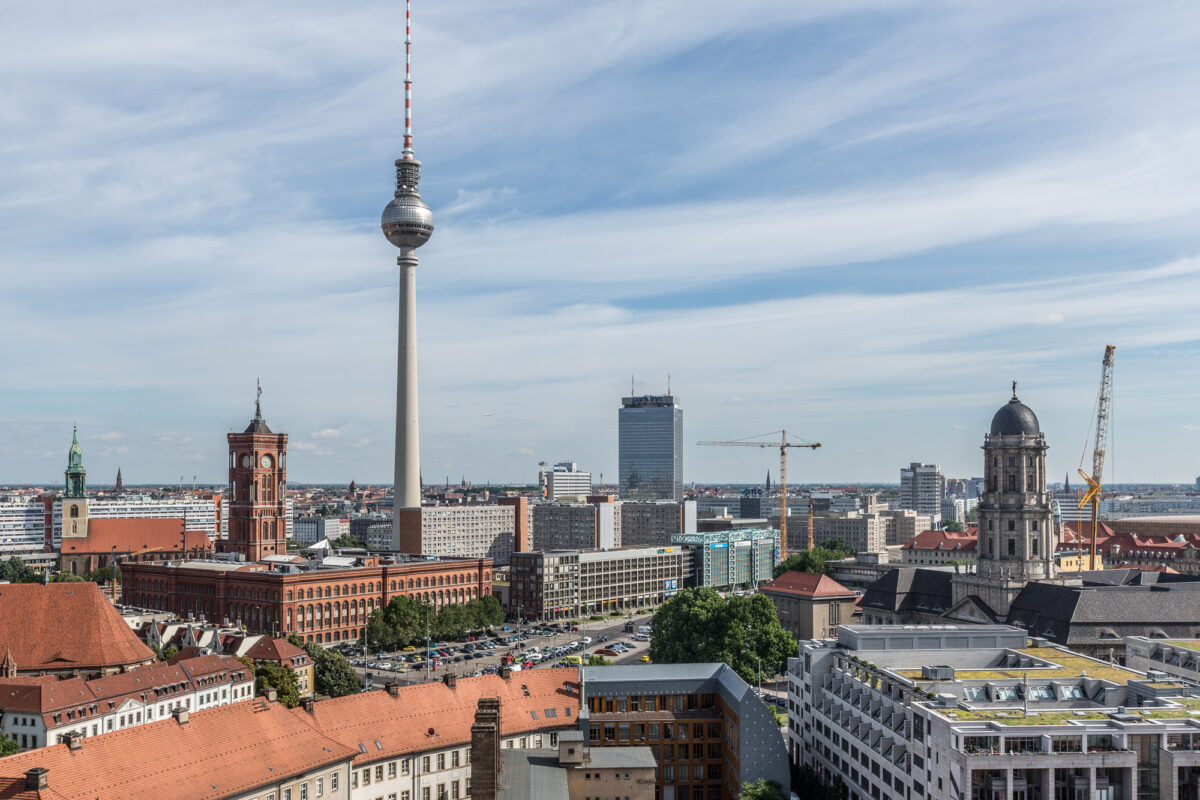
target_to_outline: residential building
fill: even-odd
[[[587,746],[580,731],[560,733],[558,748],[524,749],[506,749],[502,751],[499,786],[495,794],[486,794],[476,787],[471,800],[590,800],[594,797],[620,797],[632,800],[655,800],[657,766],[653,751],[647,747],[603,747],[594,749]]]
[[[348,536],[352,532],[349,518],[331,517],[298,517],[293,519],[293,541],[307,545],[314,544],[323,540],[335,541],[343,536]]]
[[[852,622],[859,594],[846,588],[827,575],[790,570],[759,587],[759,592],[769,598],[774,605],[781,626],[792,634],[797,641],[834,636],[838,626]]]
[[[914,510],[934,518],[936,523],[940,523],[941,505],[945,492],[945,480],[938,465],[913,462],[906,468],[901,468],[900,508]]]
[[[578,550],[542,551],[514,554],[510,569],[509,609],[520,616],[537,619],[564,619],[579,615],[656,606],[685,586],[691,578],[691,552],[686,548],[674,546],[662,548],[621,548],[609,550]]]
[[[852,798],[895,797],[953,800],[960,798],[1192,798],[1200,788],[1200,749],[1194,717],[1200,710],[1195,686],[1140,672],[1054,646],[1018,627],[983,625],[841,626],[837,638],[801,643],[799,657],[789,660],[789,751],[794,767],[808,766],[826,783],[842,782]]]
[[[155,661],[155,654],[140,641],[113,605],[93,582],[57,582],[48,584],[7,584],[0,586],[0,644],[5,650],[5,676],[48,674],[93,677],[121,672]]]
[[[683,500],[683,413],[674,396],[669,394],[663,396],[651,395],[624,397],[618,415],[619,437],[619,491],[622,499],[664,499],[678,501]]]
[[[305,650],[296,646],[284,638],[263,636],[245,651],[244,657],[251,659],[256,665],[267,662],[290,668],[295,676],[299,692],[302,697],[314,695],[315,689],[315,669],[313,661]]]
[[[740,494],[728,494],[713,496],[700,496],[695,499],[697,517],[701,519],[717,517],[733,517],[738,519],[741,515],[742,503],[744,496]]]
[[[951,522],[957,523],[961,525],[966,523],[966,501],[962,498],[948,498],[943,499],[941,505],[941,511],[936,526],[941,527],[940,523]]]
[[[926,566],[951,564],[972,565],[976,563],[977,539],[977,528],[973,525],[963,532],[929,530],[922,532],[900,548],[901,563],[916,566]]]
[[[621,503],[620,510],[621,544],[629,546],[666,546],[670,544],[674,535],[681,533],[696,533],[698,524],[696,501],[651,501],[647,502],[625,501]]]
[[[608,496],[595,496],[588,498],[589,502],[565,503],[536,503],[532,505],[532,546],[539,550],[588,549],[609,549],[622,546],[623,542],[621,503]]]
[[[360,747],[343,744],[317,730],[303,714],[261,699],[195,712],[177,708],[169,717],[126,730],[86,738],[71,736],[68,741],[0,759],[0,796],[33,800],[144,800],[148,798],[189,798],[207,800],[350,800],[350,761],[360,753]]]
[[[553,469],[546,473],[546,497],[552,502],[558,502],[582,499],[592,494],[592,476],[590,472],[580,471],[575,462],[561,462],[554,465]]]
[[[492,561],[485,559],[420,560],[381,564],[379,558],[332,557],[309,563],[290,561],[247,564],[235,561],[190,561],[177,564],[130,564],[123,567],[123,585],[126,602],[141,608],[170,611],[181,617],[243,624],[250,632],[284,636],[294,632],[306,641],[325,643],[361,639],[369,613],[386,605],[392,597],[408,596],[439,607],[449,604],[459,604],[491,594]],[[74,587],[82,584],[54,584]]]
[[[254,696],[254,674],[243,664],[230,656],[209,655],[180,661],[173,665],[154,663],[136,667],[127,672],[91,679],[76,677],[61,679],[55,676],[0,678],[0,731],[8,735],[23,749],[33,749],[55,744],[75,733],[84,738],[143,725],[167,718],[177,709],[197,711],[249,700]]]
[[[522,749],[557,748],[560,734],[580,730],[579,677],[575,669],[552,669],[515,672],[504,669],[501,674],[459,679],[449,674],[440,682],[399,687],[391,684],[385,691],[372,691],[308,703],[294,712],[319,732],[354,750],[349,795],[354,800],[369,800],[396,795],[397,800],[476,799],[478,791],[473,775],[479,762],[488,759],[481,746],[473,753],[474,731],[481,710],[499,732],[491,741],[490,757],[498,767],[502,751]]]
[[[813,517],[813,534],[814,543],[819,546],[828,542],[837,541],[854,552],[879,552],[887,547],[887,523],[881,513],[848,512],[819,514]],[[789,519],[793,526],[800,525],[798,538],[794,532],[793,539],[805,540],[806,536],[806,522],[794,517]]]
[[[47,505],[52,506],[55,501],[51,498],[30,498],[6,497],[0,499],[0,559],[6,559],[16,556],[27,562],[41,560],[50,545],[46,535]]]
[[[403,508],[397,510],[399,538],[389,549],[403,553],[451,558],[487,558],[498,564],[507,564],[514,550],[515,538],[524,509],[519,505],[497,504],[491,505],[436,506]]]
[[[369,551],[383,551],[391,548],[393,524],[390,520],[374,522],[363,529],[360,538],[366,545]]]
[[[740,529],[676,535],[672,540],[673,545],[694,548],[695,585],[709,587],[721,592],[751,590],[772,579],[774,567],[780,560],[780,543],[778,529]]]
[[[787,794],[790,786],[787,752],[777,724],[764,704],[735,672],[725,664],[642,664],[581,668],[581,694],[580,725],[593,752],[600,747],[650,747],[659,766],[657,797],[681,800],[736,800],[742,785],[761,778],[777,781]]]
[[[906,509],[880,510],[879,515],[883,530],[883,538],[886,546],[899,546],[911,541],[919,532],[941,526],[937,517],[919,513],[915,511]]]

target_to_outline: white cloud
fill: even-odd
[[[1200,431],[1200,425],[1192,424],[1185,424],[1181,426],[1181,429],[1186,431],[1193,432]]]
[[[124,434],[115,431],[111,431],[99,435],[93,438],[102,441],[115,441],[124,438]]]
[[[192,437],[180,434],[174,431],[167,431],[165,432],[153,434],[150,439],[151,443],[158,445],[175,446],[186,444],[192,442]]]
[[[340,431],[335,428],[326,428],[316,431],[311,434],[311,437],[315,439],[325,439],[336,438],[340,436]]]

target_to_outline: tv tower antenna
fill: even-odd
[[[385,237],[401,251],[396,261],[400,269],[400,293],[394,481],[394,508],[418,508],[421,504],[419,448],[415,271],[418,263],[416,249],[430,239],[434,228],[432,213],[418,193],[421,163],[415,159],[412,143],[411,98],[411,0],[405,0],[405,18],[404,135],[402,157],[394,162],[396,173],[396,186],[393,199],[383,210],[381,225]],[[393,514],[393,536],[398,538],[401,515]]]

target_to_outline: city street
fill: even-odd
[[[579,631],[570,631],[550,636],[532,636],[512,646],[505,646],[487,652],[485,657],[455,662],[438,658],[438,670],[429,669],[430,680],[440,680],[447,672],[463,677],[491,666],[498,666],[502,657],[510,653],[516,658],[531,647],[552,649],[589,635],[593,641],[574,653],[585,661],[598,649],[617,641],[635,644],[633,651],[614,656],[606,656],[615,664],[641,663],[641,658],[649,652],[649,642],[638,642],[632,638],[634,634],[625,631],[625,625],[631,622],[635,627],[650,624],[651,614],[645,614],[631,618],[625,617],[612,617],[598,621],[582,623]],[[383,661],[403,664],[403,669],[396,671],[374,669],[356,665],[355,671],[370,682],[369,688],[379,688],[389,683],[410,684],[426,682],[425,668],[414,669],[393,657],[411,655],[414,651],[389,652],[389,659],[376,659],[374,652],[362,657],[368,662]],[[540,623],[528,623],[523,625],[510,625],[510,630],[493,629],[497,638],[523,634],[527,631],[544,629]],[[550,669],[561,659],[552,657],[532,667],[536,669]],[[464,642],[449,642],[448,646],[460,648]],[[608,636],[608,642],[600,642],[600,636]],[[424,644],[418,646],[417,653],[424,652]]]

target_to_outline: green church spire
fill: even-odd
[[[82,450],[79,444],[76,424],[73,434],[73,440],[68,457],[68,466],[65,472],[66,484],[66,497],[79,498],[86,497],[86,472],[82,464]]]

